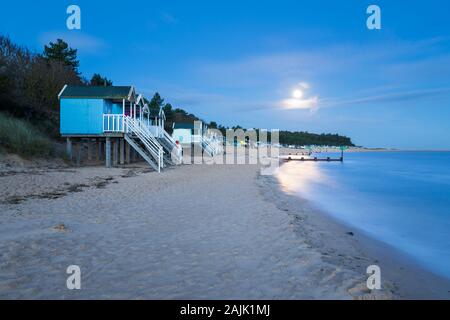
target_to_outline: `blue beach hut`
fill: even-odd
[[[142,94],[137,94],[133,86],[77,86],[65,85],[58,96],[60,103],[60,134],[67,139],[67,150],[70,157],[72,157],[72,140],[93,140],[101,145],[105,142],[104,153],[107,167],[117,163],[123,164],[130,161],[130,150],[133,150],[145,160],[158,172],[164,167],[164,162],[177,164],[181,161],[181,149],[164,129],[164,120],[160,113],[155,117],[151,115]],[[99,152],[103,147],[98,147]]]

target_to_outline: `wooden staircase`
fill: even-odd
[[[173,165],[178,165],[182,163],[182,147],[176,143],[174,139],[163,129],[162,128],[160,136],[157,139],[157,140],[163,148],[165,152],[164,153],[164,160],[169,163]]]
[[[164,153],[163,148],[156,138],[152,135],[145,124],[140,120],[125,116],[124,119],[125,133],[124,138],[130,145],[135,150],[142,156],[155,171],[160,172],[164,165]]]

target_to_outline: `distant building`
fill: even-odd
[[[179,144],[184,148],[191,148],[195,144],[200,145],[206,153],[212,156],[220,154],[223,152],[223,139],[218,137],[214,134],[208,131],[208,126],[201,121],[195,121],[190,123],[173,123],[173,129],[172,138]]]
[[[189,123],[173,123],[173,130],[172,137],[182,145],[189,145],[193,143],[201,143],[203,134],[203,126],[201,121],[197,121]]]

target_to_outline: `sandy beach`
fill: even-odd
[[[0,166],[0,299],[7,299],[311,299],[349,299],[448,298],[449,283],[422,270],[394,251],[338,223],[315,209],[307,201],[282,193],[274,176],[262,176],[258,165],[185,165],[169,168],[162,174],[152,172],[145,164],[109,169],[99,166],[71,167],[61,163],[49,166],[13,163]],[[369,291],[366,286],[366,266],[376,263],[384,269],[382,290]],[[70,265],[79,265],[82,273],[81,290],[67,290],[66,285],[66,268]]]

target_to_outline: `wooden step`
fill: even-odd
[[[133,148],[135,150],[144,158],[155,171],[160,172],[160,169],[156,161],[156,164],[152,159],[139,144],[134,138],[129,135],[130,134],[125,134],[124,137],[125,139]],[[136,137],[136,140],[140,138],[138,138]]]

